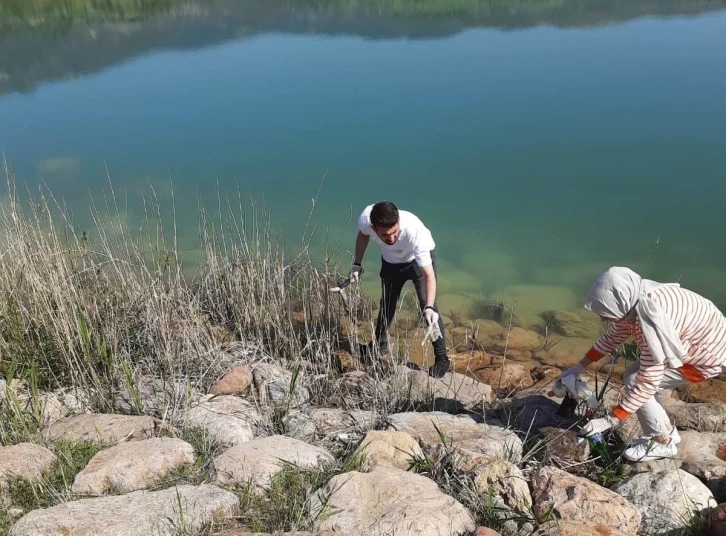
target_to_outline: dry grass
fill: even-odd
[[[144,198],[142,222],[128,222],[113,193],[91,207],[93,226],[80,229],[62,205],[47,189],[28,199],[18,193],[12,173],[6,167],[7,191],[0,208],[0,378],[21,382],[25,389],[19,399],[0,396],[0,443],[9,444],[35,439],[45,419],[38,402],[41,393],[71,388],[83,394],[84,409],[100,412],[146,413],[177,423],[195,393],[207,393],[211,385],[234,364],[266,361],[280,364],[306,381],[313,400],[350,399],[339,387],[340,374],[334,358],[337,349],[348,349],[357,359],[365,349],[358,341],[358,333],[372,331],[373,306],[357,289],[350,289],[346,304],[328,289],[340,278],[335,250],[327,249],[322,261],[314,260],[308,246],[316,228],[309,222],[298,245],[290,249],[263,207],[248,203],[240,196],[219,203],[213,215],[200,207],[198,257],[193,264],[184,262],[177,241],[173,199],[165,214],[153,190]],[[384,414],[407,405],[406,392],[389,369],[372,368],[366,393],[359,393],[368,407]]]

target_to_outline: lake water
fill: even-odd
[[[138,205],[143,187],[151,182],[165,203],[170,199],[172,180],[182,244],[193,249],[198,237],[197,200],[213,201],[217,192],[262,198],[290,241],[298,241],[318,188],[325,177],[316,206],[314,246],[341,240],[352,251],[357,213],[367,204],[386,198],[419,215],[434,233],[439,260],[442,309],[457,308],[473,297],[503,300],[522,316],[580,307],[594,276],[610,265],[627,265],[653,279],[680,281],[726,308],[726,1],[580,1],[432,0],[160,1],[56,2],[0,0],[0,146],[20,181],[34,187],[42,180],[73,209],[81,225],[88,221],[89,196],[108,191],[107,166],[117,195],[127,200],[129,222],[140,220]],[[375,294],[378,251],[368,251],[368,290]]]

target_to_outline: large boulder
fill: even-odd
[[[73,493],[84,495],[100,495],[110,490],[123,493],[148,488],[168,475],[173,469],[186,464],[193,464],[195,460],[193,447],[180,439],[172,438],[154,438],[145,440],[121,443],[97,453],[83,470],[76,475],[72,488]]]
[[[197,405],[189,409],[186,421],[187,426],[204,430],[212,440],[224,447],[228,447],[249,441],[255,437],[257,428],[261,422],[262,418],[256,407],[247,401],[232,395],[207,395],[202,397]]]
[[[43,436],[51,442],[66,441],[78,442],[87,441],[112,444],[124,441],[138,441],[167,433],[160,421],[148,416],[134,416],[110,414],[81,414],[59,420],[43,429]]]
[[[308,390],[303,384],[303,377],[276,365],[265,363],[257,363],[252,370],[253,380],[260,402],[264,405],[274,405],[290,407],[298,407],[308,402],[310,396]]]
[[[63,503],[47,509],[34,510],[23,517],[10,529],[9,536],[146,536],[177,536],[181,533],[193,535],[198,534],[215,519],[221,519],[234,515],[239,505],[239,498],[232,493],[212,485],[189,486],[185,485],[154,492],[138,491],[123,495],[85,499]]]
[[[689,429],[701,432],[721,432],[726,429],[726,404],[716,402],[706,403],[688,403],[675,399],[670,391],[665,391],[661,396],[664,408],[670,417],[673,424],[680,429]]]
[[[329,530],[322,530],[319,532],[303,532],[299,531],[287,532],[275,532],[271,533],[267,532],[249,532],[244,529],[231,529],[215,533],[215,536],[340,536],[337,532],[333,532]]]
[[[152,376],[142,375],[134,379],[132,384],[125,381],[118,386],[114,394],[113,406],[116,411],[123,413],[141,413],[160,418],[175,419],[178,411],[182,411],[187,406],[189,401],[197,396],[196,390],[192,389],[184,382],[174,382]]]
[[[628,477],[611,488],[614,491],[636,506],[642,514],[642,531],[647,534],[669,534],[688,527],[690,518],[696,513],[716,505],[710,490],[694,476],[678,469],[651,473],[641,473]]]
[[[628,536],[628,534],[607,526],[586,522],[580,522],[560,520],[551,521],[541,524],[532,536]]]
[[[373,411],[358,410],[354,409],[350,410],[339,408],[308,408],[304,410],[293,410],[285,416],[286,434],[297,439],[311,442],[316,440],[333,438],[338,439],[346,439],[352,436],[357,436],[375,427],[379,418],[377,413]]]
[[[441,379],[430,377],[426,371],[403,369],[398,373],[401,377],[399,382],[409,395],[412,403],[430,402],[430,406],[436,409],[453,413],[459,413],[468,410],[482,410],[483,406],[493,401],[494,397],[491,387],[474,378],[469,377],[462,374],[448,372]]]
[[[439,536],[443,534],[454,536],[473,532],[476,526],[470,513],[456,500],[440,491],[436,483],[422,475],[391,468],[375,467],[368,473],[353,472],[341,474],[332,478],[325,487],[313,496],[313,511],[322,513],[321,529],[335,531],[344,536],[369,536],[402,535]]]
[[[532,483],[533,510],[538,519],[545,522],[551,514],[564,520],[604,525],[629,534],[636,534],[640,528],[642,516],[638,508],[618,494],[600,486],[589,480],[571,474],[554,467],[543,467],[538,473]]]
[[[215,383],[209,392],[214,395],[227,395],[240,394],[245,392],[253,382],[253,376],[251,368],[247,366],[239,366],[232,369]]]
[[[380,466],[408,470],[412,459],[425,457],[418,442],[409,434],[405,432],[389,430],[371,430],[366,435],[356,450],[353,456],[361,456],[364,463],[370,466]]]
[[[502,507],[522,513],[530,511],[532,500],[528,484],[521,470],[515,465],[505,460],[483,456],[465,456],[461,458],[460,466],[463,470],[472,473],[478,493],[490,500],[494,500],[497,507]]]
[[[506,429],[501,423],[495,422],[488,424],[480,423],[471,416],[463,415],[452,415],[442,412],[406,412],[388,416],[386,428],[409,433],[413,437],[427,446],[431,447],[444,444],[447,446],[477,454],[503,459],[517,463],[522,459],[523,445],[522,440],[514,433]]]
[[[20,443],[20,444],[4,447],[0,447],[0,491],[7,488],[9,481],[15,478],[21,478],[31,482],[38,482],[42,477],[53,465],[57,460],[56,455],[46,448],[32,443]]]
[[[234,446],[217,457],[213,463],[215,474],[215,483],[221,486],[240,485],[249,485],[257,489],[264,489],[270,486],[273,475],[281,470],[285,464],[293,464],[299,467],[312,469],[320,467],[324,463],[332,462],[335,458],[326,450],[289,437],[277,435],[254,440]]]
[[[691,474],[706,482],[717,501],[726,501],[726,433],[701,433],[693,431],[680,432],[682,440],[678,447],[678,455],[683,463],[681,468]]]

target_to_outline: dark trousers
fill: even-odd
[[[422,269],[418,265],[415,260],[407,263],[399,264],[390,263],[382,259],[380,274],[382,285],[382,295],[375,333],[381,352],[385,354],[388,350],[388,331],[394,318],[397,304],[404,285],[409,280],[413,282],[418,298],[421,312],[426,304],[426,291],[425,280]],[[444,326],[443,320],[440,314],[438,323],[442,336],[433,343],[434,354],[436,362],[446,359],[446,350]],[[435,252],[431,251],[434,272],[437,276]],[[434,303],[434,307],[438,313],[438,303]]]

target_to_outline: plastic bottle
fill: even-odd
[[[599,455],[603,461],[609,461],[610,457],[602,433],[598,433],[588,437],[590,444],[591,449]]]

